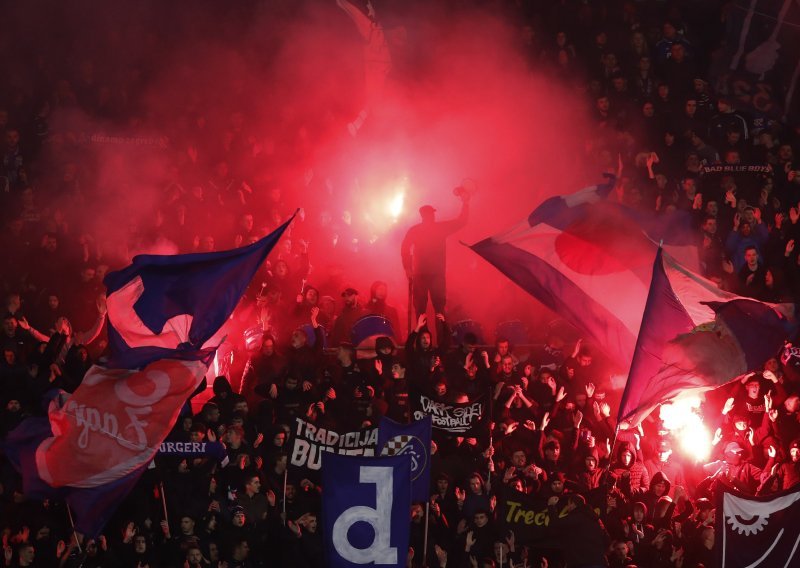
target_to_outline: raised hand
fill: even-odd
[[[587,393],[587,398],[592,398],[595,392],[596,388],[594,384],[590,382],[585,386],[586,395]]]
[[[549,424],[550,422],[550,416],[549,412],[545,412],[545,413],[542,418],[541,426],[541,430],[544,431]]]
[[[472,532],[471,530],[467,532],[466,537],[466,543],[465,552],[469,552],[476,542],[476,540],[473,530]]]
[[[126,526],[123,533],[123,543],[130,543],[133,539],[136,533],[136,528],[134,522],[129,522]]]
[[[509,531],[508,535],[505,539],[507,544],[508,544],[510,552],[515,552],[515,535],[513,531]]]
[[[435,545],[435,553],[438,560],[440,566],[446,566],[447,560],[447,551],[438,545]]]
[[[734,270],[734,268],[733,263],[729,260],[723,260],[722,265],[723,271],[727,273],[728,274],[733,274]]]
[[[727,399],[722,410],[722,415],[727,415],[733,408],[735,401],[733,397]]]

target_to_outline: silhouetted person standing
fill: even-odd
[[[435,222],[435,209],[429,205],[422,206],[419,210],[422,221],[409,229],[401,245],[402,262],[407,276],[412,284],[415,315],[425,313],[429,294],[435,313],[444,313],[446,301],[446,237],[464,226],[468,220],[470,193],[462,188],[457,188],[454,192],[462,201],[462,207],[459,216],[451,221]]]

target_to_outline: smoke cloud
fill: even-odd
[[[525,29],[491,9],[467,8],[449,11],[445,2],[375,1],[376,14],[386,36],[393,67],[375,97],[364,77],[364,41],[353,21],[334,1],[271,2],[154,1],[104,5],[86,0],[59,4],[38,0],[9,6],[16,29],[34,30],[13,48],[38,54],[36,70],[20,63],[10,71],[15,90],[31,94],[49,130],[33,169],[42,182],[41,195],[60,194],[46,203],[93,238],[109,264],[120,264],[136,252],[184,250],[208,236],[218,249],[235,246],[241,214],[252,213],[257,229],[267,231],[300,206],[306,217],[295,225],[292,241],[309,240],[314,285],[343,269],[343,282],[366,293],[373,279],[390,283],[390,301],[404,313],[406,286],[398,249],[405,230],[420,220],[416,209],[426,203],[438,208],[437,219],[454,218],[461,204],[452,191],[467,178],[476,184],[469,224],[448,242],[448,280],[450,320],[473,319],[485,322],[485,339],[492,342],[494,322],[540,314],[540,307],[464,246],[522,219],[544,198],[598,182],[606,164],[587,159],[586,140],[594,136],[584,94],[558,84],[524,54]],[[175,231],[179,206],[202,186],[208,219]],[[36,76],[70,80],[43,98],[37,91]],[[226,207],[218,206],[208,188],[213,179],[233,180],[231,186],[223,189]]]

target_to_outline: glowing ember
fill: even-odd
[[[697,411],[701,402],[699,397],[688,397],[683,399],[676,400],[671,404],[665,404],[660,407],[660,416],[664,424],[664,428],[672,433],[673,438],[683,453],[693,458],[696,462],[705,461],[711,453],[711,434]]]

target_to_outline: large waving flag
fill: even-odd
[[[722,292],[712,283],[684,268],[659,248],[653,268],[651,284],[636,348],[619,411],[618,421],[635,426],[660,404],[679,396],[689,396],[718,387],[758,367],[777,353],[794,329],[794,307],[789,305],[772,305]]]
[[[326,560],[325,565],[334,568],[353,568],[364,565],[402,568],[406,566],[410,532],[409,513],[411,505],[411,458],[407,455],[381,458],[338,455],[326,452],[323,457],[323,487],[322,507]]]
[[[170,431],[184,403],[200,384],[219,341],[214,337],[231,314],[253,275],[287,227],[291,220],[263,239],[242,249],[212,253],[169,256],[142,255],[135,258],[131,266],[106,276],[109,330],[112,352],[110,368],[93,366],[73,395],[59,394],[52,399],[47,418],[30,418],[10,433],[5,448],[11,460],[22,473],[25,493],[38,498],[64,498],[75,513],[77,530],[90,536],[99,532],[138,479]]]
[[[120,271],[109,273],[104,280],[107,290],[107,298],[110,346],[112,351],[110,366],[125,369],[140,368],[179,349],[199,349],[210,346],[215,347],[221,342],[214,337],[233,311],[256,272],[294,218],[294,214],[287,222],[265,237],[249,246],[218,252],[177,255],[140,255],[135,257],[131,265]]]
[[[788,567],[800,565],[800,484],[780,493],[757,497],[744,495],[725,484],[717,483],[715,538],[719,568],[749,567],[756,568]]]
[[[78,389],[71,395],[57,395],[51,400],[47,417],[28,418],[10,433],[6,441],[6,452],[10,460],[22,474],[24,495],[33,498],[63,498],[73,510],[78,531],[89,536],[96,535],[108,521],[118,505],[133,487],[171,429],[185,400],[194,392],[207,370],[208,360],[163,359],[150,364],[142,371],[113,370],[97,366],[91,367]]]
[[[697,265],[697,253],[688,213],[676,212],[660,216],[644,214],[605,199],[615,183],[612,177],[608,184],[586,188],[574,194],[547,199],[521,223],[504,232],[476,243],[471,248],[545,305],[585,332],[610,355],[626,366],[632,359],[650,283],[652,262],[659,241],[663,241],[665,248],[691,267]]]

